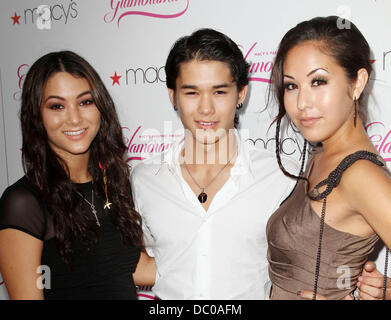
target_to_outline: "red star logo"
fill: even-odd
[[[372,64],[377,60],[375,59],[371,60],[370,61],[371,65]]]
[[[20,16],[18,16],[16,12],[15,12],[14,16],[10,18],[13,20],[13,25],[17,24],[15,23],[20,24],[19,21]]]
[[[113,85],[117,83],[119,85],[120,85],[119,80],[122,76],[121,75],[117,75],[115,71],[114,76],[109,77],[113,80],[112,86]]]

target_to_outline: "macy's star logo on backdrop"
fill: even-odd
[[[116,82],[119,86],[120,84],[119,80],[122,76],[121,75],[117,75],[116,72],[115,72],[113,76],[110,76],[110,77],[113,81],[112,85],[116,84]]]
[[[13,25],[18,24],[20,24],[19,20],[21,16],[18,16],[16,12],[15,12],[14,16],[10,18],[13,20]]]

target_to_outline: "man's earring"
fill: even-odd
[[[178,111],[178,109],[176,105],[173,106],[173,107],[175,111]]]
[[[357,100],[355,96],[354,101],[354,127],[356,127],[357,115]]]
[[[239,103],[236,108],[239,110],[240,109],[243,107],[243,103]]]

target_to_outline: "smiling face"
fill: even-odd
[[[92,98],[89,85],[86,79],[74,76],[66,72],[59,72],[52,75],[48,80],[44,88],[41,106],[41,112],[43,123],[47,133],[49,145],[57,155],[66,160],[78,155],[88,155],[90,146],[98,132],[100,127],[100,113],[95,104]]]
[[[216,143],[226,136],[229,130],[234,128],[234,121],[236,110],[236,106],[244,101],[247,90],[247,86],[243,87],[239,92],[237,85],[234,81],[228,64],[218,61],[207,61],[191,60],[191,61],[180,64],[179,74],[176,80],[176,90],[169,89],[169,93],[172,104],[177,106],[180,118],[183,124],[184,128],[190,131],[194,140],[199,143],[204,144],[212,144]]]
[[[350,81],[347,77],[345,71],[336,61],[332,56],[324,54],[319,48],[319,43],[308,41],[294,47],[289,51],[284,62],[283,68],[285,93],[284,94],[284,103],[286,111],[296,126],[308,141],[322,142],[330,138],[340,131],[353,126],[353,97],[359,98],[362,90],[357,85],[356,81]]]

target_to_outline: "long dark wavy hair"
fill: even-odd
[[[347,78],[352,82],[357,79],[357,72],[362,68],[366,69],[369,76],[373,70],[370,61],[370,48],[365,38],[356,26],[348,20],[337,16],[330,16],[326,17],[317,17],[307,21],[302,22],[287,32],[280,42],[271,75],[271,83],[268,94],[268,105],[271,103],[271,97],[275,99],[278,105],[278,113],[272,124],[276,122],[276,154],[279,166],[285,175],[293,178],[304,179],[301,175],[303,171],[305,160],[307,141],[304,142],[302,161],[299,177],[286,171],[281,162],[280,153],[280,145],[279,141],[281,121],[286,114],[284,102],[284,96],[283,67],[285,59],[289,51],[296,46],[306,41],[314,41],[322,52],[333,57],[337,62],[345,71]],[[358,100],[359,112],[361,118],[365,123],[366,115],[363,100],[366,99],[366,94],[362,94]],[[342,21],[345,28],[340,27]]]
[[[23,141],[23,165],[27,178],[37,189],[53,220],[56,242],[61,258],[71,266],[72,244],[75,239],[80,240],[89,245],[97,244],[98,232],[93,216],[84,214],[81,197],[74,197],[77,190],[70,179],[67,165],[49,146],[47,133],[44,127],[41,115],[41,105],[44,88],[49,78],[57,72],[66,72],[74,76],[86,79],[89,85],[93,100],[100,113],[101,120],[99,131],[90,146],[90,154],[88,169],[92,177],[94,190],[104,199],[103,173],[99,166],[99,161],[106,170],[109,198],[112,203],[110,214],[112,221],[119,230],[123,242],[138,248],[142,248],[141,216],[135,211],[129,181],[129,169],[124,160],[125,146],[121,127],[113,101],[99,76],[92,66],[85,59],[70,51],[61,51],[47,54],[38,59],[31,67],[26,76],[22,92],[22,102],[20,115]]]

